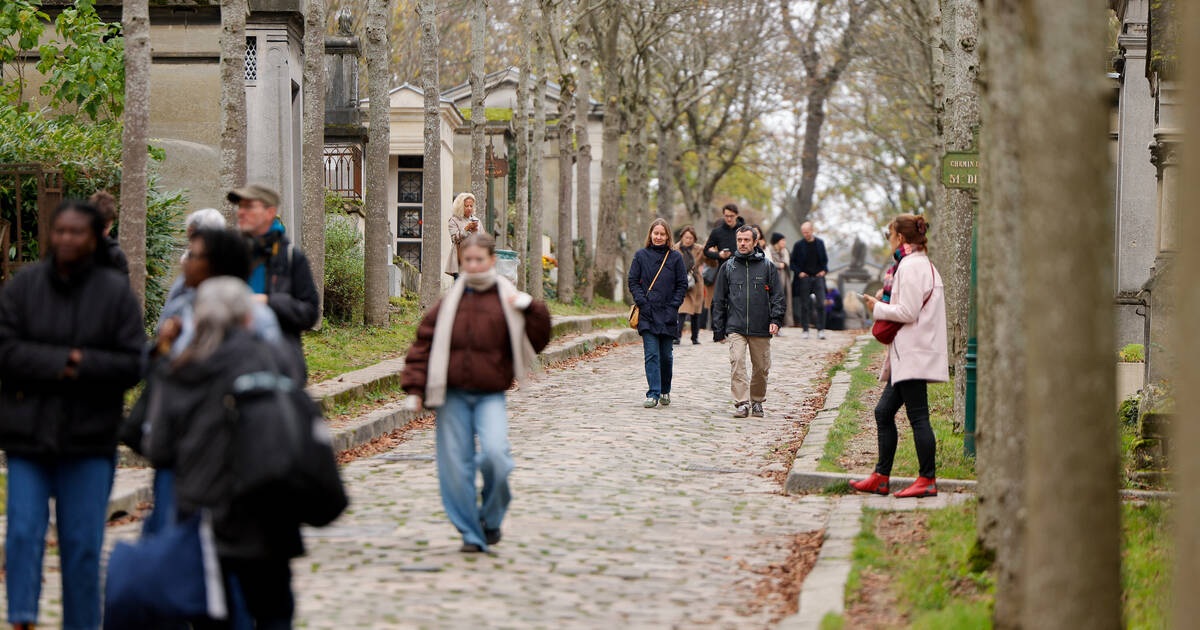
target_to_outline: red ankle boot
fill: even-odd
[[[895,494],[896,498],[907,498],[911,497],[920,498],[937,496],[936,481],[934,478],[918,477],[914,483],[907,488]]]
[[[863,480],[850,482],[850,486],[856,490],[861,492],[885,495],[889,494],[889,476],[880,474],[873,472],[868,478]]]

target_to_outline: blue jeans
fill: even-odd
[[[437,469],[443,505],[451,522],[463,536],[464,543],[475,544],[487,550],[484,529],[499,530],[511,497],[507,479],[514,466],[510,452],[507,430],[506,396],[504,392],[487,393],[448,389],[445,402],[438,410],[436,424]],[[475,483],[476,469],[483,475],[482,506],[479,502]],[[475,451],[475,435],[479,438],[480,452]]]
[[[7,458],[8,466],[7,527],[5,545],[6,588],[8,601],[8,619],[10,623],[36,623],[41,586],[44,545],[49,517],[49,498],[55,497],[63,592],[63,628],[68,630],[101,628],[100,558],[109,500],[115,469],[115,458],[110,456],[27,458],[10,454]]]
[[[662,394],[669,394],[671,390],[673,363],[673,344],[675,337],[671,335],[658,335],[647,332],[642,334],[646,377],[648,385],[647,397],[656,399]]]
[[[170,469],[155,469],[153,484],[153,509],[149,517],[145,520],[142,531],[143,535],[152,535],[175,523],[177,519],[174,490],[174,472]]]

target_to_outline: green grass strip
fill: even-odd
[[[851,379],[849,391],[829,434],[823,455],[818,463],[817,470],[824,472],[847,472],[836,460],[844,453],[852,438],[859,432],[857,417],[867,403],[873,407],[875,401],[863,401],[863,394],[877,383],[877,376],[869,369],[874,359],[886,347],[872,339],[864,348],[860,360],[856,365],[842,364],[841,369],[849,371]]]

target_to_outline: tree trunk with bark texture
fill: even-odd
[[[545,106],[547,86],[545,50],[542,34],[534,32],[534,71],[537,81],[533,97],[533,131],[531,143],[531,158],[530,183],[531,187],[530,246],[527,285],[526,291],[536,299],[541,301],[544,297],[543,268],[543,238],[545,234],[544,183],[546,128],[546,113]]]
[[[559,77],[560,95],[558,109],[559,122],[557,126],[559,180],[558,185],[558,249],[557,253],[558,267],[557,297],[560,302],[565,304],[573,302],[575,294],[575,268],[572,212],[573,202],[573,138],[574,109],[573,76],[564,73]]]
[[[1023,183],[1021,178],[1018,139],[1021,120],[1020,103],[1012,97],[1021,91],[1021,76],[1010,64],[1021,57],[1024,45],[1016,0],[990,0],[984,5],[982,49],[983,89],[982,97],[981,162],[982,182],[978,221],[981,237],[978,241],[978,316],[979,358],[976,433],[978,485],[977,530],[981,545],[995,553],[996,582],[993,621],[996,630],[1018,630],[1021,626],[1021,576],[1023,541],[1026,429],[1024,421],[1025,329],[1021,321],[1026,282],[1012,270],[1021,268],[1025,233],[1021,218]]]
[[[805,132],[801,160],[801,175],[794,218],[797,226],[809,220],[812,212],[819,166],[820,138],[826,115],[825,104],[832,86],[811,88],[806,101]]]
[[[485,74],[487,5],[487,0],[472,0],[470,70],[469,80],[471,88],[471,140],[470,189],[475,198],[475,215],[480,216],[487,212],[487,187],[485,133],[487,122],[484,100],[485,96],[484,78]]]
[[[140,303],[144,306],[146,282],[146,240],[148,133],[149,115],[151,48],[149,33],[148,0],[125,0],[122,9],[122,25],[124,38],[125,88],[125,106],[123,115],[122,162],[120,205],[119,243],[128,258],[130,284]]]
[[[615,290],[619,284],[617,262],[621,255],[619,219],[620,199],[619,177],[620,157],[620,69],[618,63],[618,45],[621,5],[614,0],[607,0],[601,16],[603,32],[596,32],[598,58],[602,71],[604,114],[602,133],[602,155],[599,217],[597,235],[595,286],[600,295],[609,299],[620,299]]]
[[[528,266],[530,262],[528,248],[529,218],[530,126],[528,107],[529,97],[529,78],[532,67],[532,49],[529,24],[530,0],[524,0],[520,18],[520,61],[514,129],[517,139],[516,211],[513,249],[518,252],[520,264]],[[527,272],[522,269],[518,274],[518,287],[522,290],[527,290],[526,284]]]
[[[577,152],[576,167],[577,175],[576,194],[576,215],[579,239],[583,242],[584,257],[578,262],[585,270],[583,281],[582,296],[585,303],[591,305],[594,300],[595,275],[593,262],[595,254],[595,240],[592,223],[591,180],[592,149],[590,143],[588,125],[591,105],[592,63],[592,45],[580,28],[578,56],[579,70],[578,87],[576,97],[575,129]],[[582,0],[581,15],[585,15],[588,10],[589,0]]]
[[[1015,66],[1022,75],[1020,98],[1022,113],[1019,140],[1021,178],[1026,186],[1021,208],[1024,259],[1018,277],[1037,280],[1024,283],[1025,373],[1027,444],[1026,545],[1022,579],[1024,591],[1023,627],[1030,630],[1072,628],[1115,630],[1122,627],[1117,432],[1112,416],[1114,318],[1111,300],[1113,253],[1110,243],[1114,232],[1110,188],[1099,184],[1110,174],[1108,88],[1099,72],[1097,52],[1105,46],[1107,17],[1095,5],[1054,0],[1020,0],[1021,14],[1012,24],[1021,25],[1029,40]],[[1054,115],[1066,102],[1071,104],[1069,115]]]
[[[971,241],[974,218],[973,196],[970,190],[948,189],[945,196],[946,202],[938,225],[932,227],[938,233],[938,244],[947,250],[943,252],[945,288],[948,332],[955,386],[953,426],[959,431],[963,427],[965,416],[965,371],[969,308],[971,294],[970,275]],[[970,150],[979,120],[979,103],[977,77],[979,64],[977,46],[979,11],[979,0],[942,0],[942,45],[947,61],[945,80],[945,123],[943,134],[946,151]]]
[[[672,176],[672,164],[678,159],[679,145],[677,134],[673,133],[673,125],[665,125],[660,123],[657,127],[657,143],[658,147],[657,158],[658,185],[656,193],[656,213],[658,217],[669,221],[673,220],[674,210],[674,180]]]
[[[303,91],[302,194],[302,248],[309,262],[318,295],[323,303],[324,269],[324,221],[325,171],[323,156],[324,141],[325,87],[324,46],[325,30],[325,0],[307,0],[306,5],[304,44]]]
[[[1200,417],[1196,414],[1200,406],[1200,338],[1195,333],[1193,323],[1200,320],[1200,294],[1186,274],[1177,273],[1175,292],[1177,298],[1176,337],[1180,344],[1176,352],[1179,379],[1175,390],[1179,398],[1178,413],[1173,423],[1175,452],[1171,461],[1176,479],[1189,480],[1200,478]],[[1196,597],[1196,585],[1200,583],[1200,538],[1196,534],[1200,529],[1200,491],[1194,483],[1178,484],[1173,516],[1174,524],[1173,627],[1178,630],[1193,627],[1200,615],[1200,598]],[[1196,2],[1181,3],[1180,41],[1184,47],[1180,58],[1189,61],[1184,67],[1183,87],[1185,91],[1181,102],[1187,105],[1183,128],[1190,130],[1200,129],[1200,62],[1200,8]],[[1200,144],[1193,130],[1183,147],[1180,208],[1200,208]],[[1196,269],[1200,262],[1200,212],[1179,212],[1181,227],[1179,261],[1180,269]]]
[[[439,28],[437,16],[438,0],[421,0],[418,9],[421,27],[421,54],[422,58],[421,87],[424,94],[424,130],[423,189],[422,268],[420,288],[420,304],[422,311],[431,308],[441,295],[442,256],[441,245],[442,222],[441,203],[441,143],[439,65]]]
[[[246,0],[221,0],[221,17],[222,23],[220,69],[221,92],[220,97],[222,131],[220,141],[221,162],[219,180],[223,192],[242,186],[246,183],[246,122],[245,61],[246,45],[245,26],[247,10]],[[223,198],[220,206],[228,224],[235,225],[235,206]]]
[[[627,196],[631,216],[635,217],[635,229],[629,234],[635,234],[647,228],[652,218],[649,195],[649,152],[648,123],[646,113],[646,103],[639,103],[638,110],[631,117],[633,121],[629,140],[627,169],[628,183],[628,192]],[[631,246],[631,250],[635,252],[638,248]]]
[[[364,316],[367,326],[382,326],[387,324],[387,308],[389,295],[387,266],[391,261],[387,260],[388,248],[392,241],[387,204],[389,183],[390,105],[388,92],[390,87],[389,52],[389,12],[387,0],[369,0],[365,27],[369,101],[369,133],[365,159],[365,224],[364,247],[365,301]],[[440,272],[440,260],[424,258],[422,262],[422,275]]]

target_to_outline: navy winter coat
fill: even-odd
[[[678,310],[684,301],[687,290],[687,273],[682,256],[678,251],[671,250],[668,245],[652,246],[636,251],[628,275],[628,286],[636,304],[640,310],[638,328],[639,335],[648,332],[658,335],[668,335],[678,338]],[[655,282],[654,278],[661,266],[662,270]],[[652,291],[646,291],[653,281]],[[669,257],[663,266],[664,255]]]

